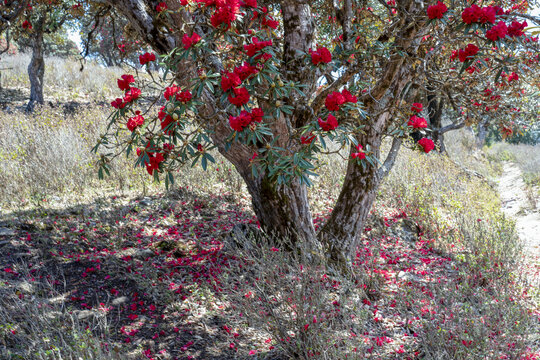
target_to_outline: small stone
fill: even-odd
[[[14,230],[13,230],[9,228],[0,228],[0,236],[14,236],[15,234]]]
[[[121,305],[122,304],[126,303],[130,300],[125,296],[122,296],[117,298],[112,301],[112,305],[117,306]]]

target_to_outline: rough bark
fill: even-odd
[[[477,127],[476,142],[476,146],[478,149],[482,149],[485,143],[488,134],[489,120],[485,119],[478,123]]]
[[[32,56],[31,61],[28,67],[28,74],[30,82],[30,88],[31,92],[29,101],[25,110],[30,112],[34,110],[36,104],[42,105],[44,102],[43,87],[43,80],[45,71],[44,52],[44,30],[43,26],[45,21],[44,17],[41,17],[35,27],[35,31],[33,35],[32,46]]]

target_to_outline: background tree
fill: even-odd
[[[93,2],[85,5],[85,16],[80,19],[80,32],[85,35],[83,39],[84,45],[83,57],[89,57],[94,58],[107,66],[120,66],[125,63],[133,65],[139,63],[138,58],[141,48],[148,46],[137,37],[137,33],[130,28],[130,23],[122,16],[118,15],[113,7],[106,5]]]
[[[69,38],[68,29],[65,27],[61,27],[58,31],[44,34],[43,41],[43,52],[46,57],[56,56],[65,58],[78,56],[80,52],[76,43]],[[32,51],[32,39],[29,37],[21,37],[15,41],[20,52],[28,52]]]
[[[28,72],[30,83],[30,98],[26,108],[28,112],[33,110],[36,104],[43,104],[44,100],[43,91],[43,80],[45,69],[45,64],[44,60],[45,52],[45,36],[54,34],[61,29],[64,24],[75,16],[80,14],[77,9],[81,6],[78,2],[66,0],[32,0],[26,2],[19,15],[16,22],[10,23],[10,29],[22,44],[26,44],[32,48],[32,55],[30,63],[28,67]],[[15,4],[21,2],[12,2],[11,7],[18,6],[19,9],[21,5]]]
[[[421,129],[424,135],[417,145],[427,153],[434,147],[421,116],[427,104],[413,104],[409,99],[416,84],[430,84],[426,94],[448,94],[459,115],[474,122],[478,107],[472,100],[487,96],[490,110],[492,105],[502,114],[500,105],[494,104],[508,94],[515,94],[522,82],[528,80],[538,66],[538,42],[524,33],[522,18],[539,22],[526,14],[527,5],[501,2],[483,7],[455,4],[450,10],[441,2],[436,4],[406,0],[388,2],[344,0],[340,2],[322,1],[188,0],[163,2],[119,0],[106,2],[128,19],[134,31],[159,54],[169,70],[163,78],[167,84],[159,115],[153,118],[146,111],[140,112],[137,99],[151,87],[140,81],[140,88],[133,86],[134,78],[127,74],[119,81],[119,87],[126,93],[111,104],[118,110],[113,114],[110,128],[98,145],[131,153],[137,146],[137,164],[143,166],[156,178],[163,173],[167,182],[172,181],[172,172],[185,163],[200,161],[203,167],[213,159],[207,150],[215,147],[234,165],[244,180],[251,195],[254,211],[265,230],[298,241],[308,241],[316,253],[326,252],[332,261],[341,264],[351,262],[380,183],[393,166],[399,149],[412,129]],[[316,232],[313,225],[306,188],[319,165],[320,156],[336,150],[326,145],[330,141],[348,150],[347,169],[340,194],[328,221]],[[521,73],[515,83],[506,82],[485,95],[486,82],[499,83],[503,73]],[[494,41],[488,32],[502,22],[506,28]],[[391,139],[390,150],[384,158],[380,147],[385,139]],[[111,154],[102,156],[102,171],[106,171]],[[501,115],[501,124],[508,120]]]

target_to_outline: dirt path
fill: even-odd
[[[531,204],[527,197],[521,171],[517,165],[513,163],[505,163],[503,167],[503,173],[499,181],[499,189],[502,205],[502,209],[505,214],[514,218],[516,222],[516,228],[520,237],[524,244],[524,249],[526,260],[531,264],[533,276],[538,282],[540,279],[540,210],[532,208]]]

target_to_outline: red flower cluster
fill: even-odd
[[[129,103],[139,98],[141,94],[141,90],[134,87],[130,87],[130,83],[134,82],[134,79],[132,75],[122,75],[122,79],[118,79],[118,85],[121,90],[127,90],[123,99],[122,98],[118,98],[111,102],[111,106],[118,109],[122,109]]]
[[[152,176],[155,170],[159,171],[159,164],[164,161],[164,155],[161,153],[156,153],[150,152],[146,149],[146,153],[149,157],[149,161],[145,161],[146,168],[147,172]],[[144,151],[139,148],[137,148],[136,152],[139,157],[141,157],[143,152]]]
[[[268,46],[272,46],[273,44],[271,40],[265,41],[259,41],[258,38],[254,37],[252,39],[252,44],[244,45],[244,50],[245,50],[248,57],[252,57],[263,49]],[[259,59],[262,55],[260,55],[255,59]]]
[[[22,28],[26,30],[31,30],[32,28],[32,27],[31,23],[27,20],[25,20],[22,24]]]
[[[169,115],[165,112],[165,106],[162,106],[159,111],[158,113],[158,117],[161,123],[161,128],[164,132],[165,130],[166,135],[172,135],[173,131],[172,128],[169,128],[169,125],[175,121],[173,117]]]
[[[175,85],[171,86],[166,88],[164,92],[164,97],[168,102],[172,98],[170,97],[175,96],[176,100],[185,103],[189,102],[192,98],[192,95],[189,90],[182,91],[180,92],[181,88]]]
[[[130,84],[135,82],[134,76],[132,75],[127,75],[125,74],[121,76],[121,79],[118,79],[117,82],[119,89],[123,91],[130,89]]]
[[[335,129],[338,127],[338,123],[336,118],[331,114],[329,114],[326,121],[324,121],[320,118],[318,119],[318,123],[321,128],[325,131],[330,131]]]
[[[144,65],[148,63],[156,60],[156,55],[153,53],[149,53],[147,52],[139,56],[139,60],[141,65]]]
[[[241,111],[240,115],[235,117],[231,116],[229,118],[229,123],[232,129],[239,132],[244,130],[244,128],[248,127],[254,122],[260,123],[262,120],[264,115],[263,110],[259,108],[254,108],[251,113],[246,111],[245,110]]]
[[[312,143],[316,137],[317,136],[309,132],[309,134],[301,136],[301,144],[308,145]]]
[[[317,48],[316,52],[310,49],[309,52],[311,55],[312,64],[317,65],[320,63],[327,63],[331,62],[332,58],[332,56],[329,50],[325,47],[317,47]]]
[[[356,148],[358,151],[359,152],[352,153],[351,156],[354,159],[364,159],[366,158],[366,154],[364,153],[362,145],[358,144],[356,147]]]
[[[206,6],[216,5],[216,10],[210,20],[213,27],[219,28],[222,24],[226,24],[227,29],[229,29],[232,22],[236,20],[236,17],[239,11],[239,4],[238,0],[223,0],[217,1],[209,0],[211,1],[205,0]]]
[[[250,98],[250,95],[248,91],[245,87],[240,87],[242,88],[234,88],[233,90],[233,94],[229,94],[228,97],[229,102],[238,107],[248,103]]]
[[[182,42],[184,46],[184,49],[188,49],[192,46],[199,42],[201,39],[201,38],[198,34],[194,32],[190,38],[187,34],[184,34],[183,39],[182,37]]]
[[[129,118],[126,125],[129,130],[133,132],[136,128],[143,125],[145,120],[143,116],[141,114],[140,116],[140,111],[136,111],[136,116]]]
[[[164,98],[168,101],[170,101],[170,97],[173,96],[180,91],[180,88],[178,86],[174,85],[171,86],[166,88],[164,92]]]
[[[523,31],[527,26],[528,25],[526,21],[523,21],[523,23],[519,23],[519,22],[514,20],[510,25],[508,28],[508,36],[513,37],[518,37],[524,35]]]
[[[508,32],[508,28],[504,22],[500,20],[497,24],[487,31],[485,35],[487,39],[488,39],[494,42],[505,37],[506,36]]]
[[[242,80],[241,79],[239,75],[235,72],[231,73],[229,72],[225,72],[222,76],[221,82],[221,86],[223,91],[227,91],[231,89],[235,88],[240,85]]]
[[[234,72],[240,79],[242,82],[250,76],[258,73],[258,71],[256,67],[252,66],[247,62],[243,62],[245,63],[241,66],[239,66],[235,67]],[[240,84],[236,85],[237,86]]]
[[[412,115],[409,120],[408,122],[408,126],[412,126],[414,129],[423,128],[427,128],[427,122],[424,118],[416,116],[417,115]]]
[[[161,12],[167,9],[168,9],[168,7],[166,3],[164,2],[160,2],[156,7],[156,11]]]
[[[465,49],[460,49],[458,53],[459,61],[461,62],[465,62],[469,60],[472,60],[477,53],[478,53],[479,49],[476,45],[472,44],[468,44]]]
[[[357,103],[357,98],[350,93],[346,88],[341,92],[333,92],[328,95],[325,101],[326,108],[330,111],[338,111],[340,106],[341,105],[348,102]]]
[[[436,5],[429,6],[427,9],[427,14],[429,19],[441,19],[447,11],[448,9],[446,5],[442,2],[438,1]]]
[[[142,93],[140,89],[133,87],[126,92],[126,93],[124,97],[124,101],[125,103],[129,103],[138,99]]]
[[[275,30],[278,27],[279,23],[279,22],[272,17],[270,16],[265,16],[261,21],[261,25],[264,26],[271,28]]]
[[[508,82],[514,81],[515,80],[519,80],[519,75],[514,72],[512,72],[508,77]]]
[[[189,90],[186,90],[176,94],[176,100],[185,104],[192,100],[192,95]]]
[[[419,140],[418,143],[423,149],[425,153],[428,153],[435,148],[434,142],[430,139],[426,138],[423,138]]]
[[[422,111],[423,107],[424,106],[420,103],[413,103],[411,107],[411,111],[417,112],[418,113]]]
[[[501,132],[505,138],[506,137],[512,136],[513,132],[512,128],[504,126],[503,126],[501,130]]]
[[[463,10],[462,17],[463,22],[467,24],[478,23],[488,23],[495,24],[496,10],[493,6],[489,6],[481,8],[475,4],[470,7]]]

